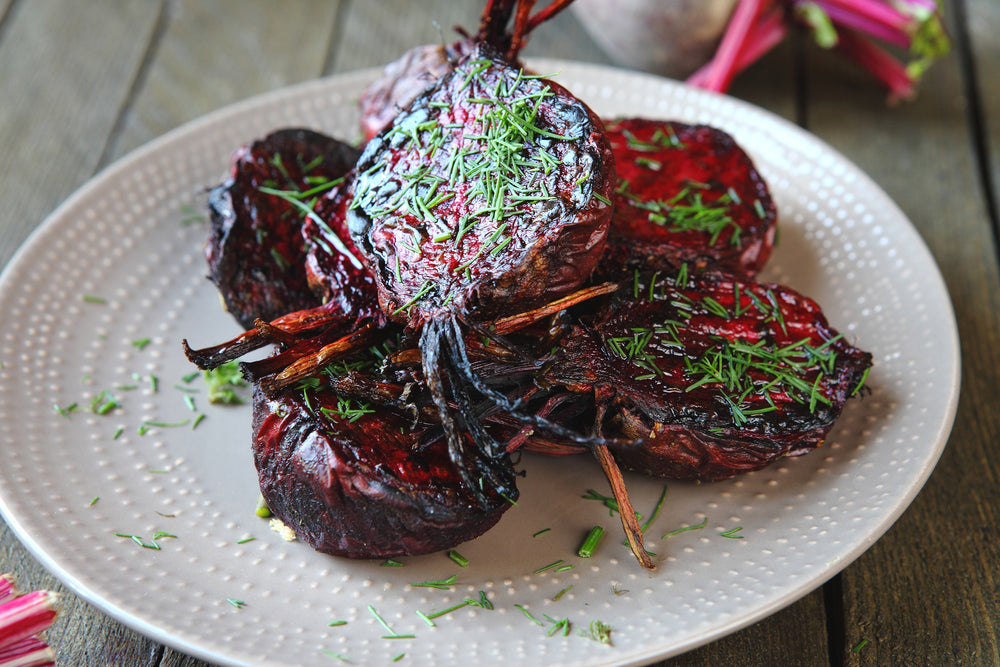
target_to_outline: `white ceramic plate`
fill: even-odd
[[[618,540],[617,522],[598,502],[580,498],[587,489],[607,489],[590,457],[526,459],[522,499],[489,534],[459,548],[471,563],[462,569],[444,554],[406,559],[404,568],[326,557],[299,543],[286,543],[253,513],[257,487],[248,447],[250,409],[207,406],[203,393],[191,395],[208,417],[196,426],[138,428],[144,421],[177,422],[194,417],[177,386],[191,370],[180,350],[184,336],[197,346],[222,341],[237,331],[203,274],[204,224],[184,224],[187,206],[201,207],[205,187],[222,180],[232,149],[281,126],[307,126],[346,138],[357,137],[356,96],[374,72],[361,72],[295,86],[230,107],[174,131],[108,168],[57,210],[27,242],[0,278],[0,435],[5,459],[0,471],[0,511],[37,559],[86,599],[143,634],[209,661],[235,665],[328,665],[333,652],[357,664],[388,662],[402,652],[409,664],[623,665],[641,663],[683,652],[762,618],[813,590],[868,548],[907,507],[933,468],[948,437],[957,401],[959,365],[956,328],[950,302],[934,262],[906,216],[858,168],[814,137],[758,108],[655,77],[593,66],[548,61],[535,63],[605,115],[641,115],[710,123],[732,132],[756,161],[773,190],[781,216],[781,243],[764,275],[817,298],[836,327],[875,355],[870,397],[852,401],[822,449],[729,482],[699,485],[670,482],[666,505],[647,535],[662,563],[653,575],[643,572]],[[491,597],[495,610],[467,607],[441,617],[432,629],[415,614],[456,604],[481,591]],[[651,511],[664,483],[630,475],[628,481],[639,512]],[[611,532],[592,560],[574,555],[584,533],[598,523]],[[613,626],[611,647],[578,636],[594,619]],[[109,389],[122,405],[106,416],[89,412],[90,401]],[[145,549],[116,532],[150,539],[158,530],[177,536],[158,539],[161,550]],[[458,582],[449,590],[415,588],[408,584],[454,575]],[[414,639],[387,639],[369,605],[399,633],[413,633]],[[572,622],[571,634],[549,636],[547,616]],[[704,522],[704,528],[662,539],[668,530]],[[561,558],[574,569],[534,571]],[[520,605],[545,624],[539,628],[516,605]],[[83,408],[61,416],[52,406]],[[142,350],[131,342],[149,337]]]

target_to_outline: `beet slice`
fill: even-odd
[[[342,177],[352,168],[359,154],[358,150],[337,140],[306,129],[282,129],[240,148],[232,156],[230,177],[211,191],[209,198],[211,230],[205,251],[210,278],[219,290],[227,309],[243,327],[249,329],[257,318],[272,320],[289,312],[318,306],[322,301],[309,289],[304,268],[305,246],[300,231],[304,213],[286,198],[265,192],[269,190],[299,194],[322,188]]]
[[[607,432],[639,443],[614,450],[619,464],[657,476],[713,480],[764,467],[780,457],[802,454],[818,446],[838,418],[848,398],[858,393],[872,363],[871,355],[851,345],[829,325],[817,303],[786,287],[742,280],[720,274],[658,278],[652,283],[637,280],[629,294],[606,308],[586,327],[579,325],[566,339],[540,380],[563,385],[572,391],[605,397],[609,403]]]
[[[597,272],[602,279],[630,278],[633,270],[677,270],[684,262],[693,270],[712,269],[751,279],[762,269],[773,247],[776,230],[776,208],[766,185],[750,159],[729,134],[710,126],[632,118],[608,122],[606,129],[615,154],[618,177],[614,200],[615,208],[606,252]]]
[[[488,489],[483,492],[486,502],[475,499],[453,467],[443,440],[421,447],[423,432],[411,430],[412,422],[386,411],[372,412],[361,404],[341,398],[327,389],[289,390],[271,400],[258,390],[254,394],[253,454],[263,496],[271,512],[303,540],[319,551],[352,558],[374,559],[423,554],[452,548],[485,532],[496,523],[517,497],[503,497]]]

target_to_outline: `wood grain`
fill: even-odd
[[[159,2],[129,3],[119,7],[106,3],[66,3],[56,0],[13,4],[4,21],[0,51],[3,74],[0,78],[0,97],[3,101],[3,112],[0,116],[0,143],[4,148],[4,158],[0,163],[0,201],[5,202],[0,212],[0,264],[5,264],[15,249],[40,220],[94,173],[113,126],[124,104],[161,10]],[[59,44],[59,52],[53,53],[53,46]]]
[[[988,174],[992,208],[991,213],[996,229],[998,224],[1000,195],[1000,40],[996,39],[1000,31],[1000,4],[992,0],[966,0],[965,5],[969,38],[969,64],[974,71],[967,74],[977,96],[978,108],[974,109],[978,114],[978,120],[981,124],[984,171]]]
[[[996,604],[1000,597],[1000,554],[996,539],[999,464],[994,452],[1000,429],[1000,318],[1000,297],[993,232],[986,209],[974,149],[976,144],[957,54],[931,69],[917,101],[887,109],[881,93],[859,72],[819,55],[810,68],[815,85],[808,102],[809,129],[825,138],[871,175],[903,209],[923,236],[940,267],[955,306],[963,358],[962,396],[955,428],[941,462],[917,500],[890,531],[843,576],[846,638],[842,649],[850,664],[967,665],[998,664]],[[863,650],[850,650],[867,640]]]
[[[182,0],[169,4],[161,33],[156,35],[147,69],[137,86],[119,132],[112,139],[111,157],[116,158],[187,121],[251,96],[317,77],[322,74],[335,25],[339,2],[327,0],[299,0],[289,3],[276,3],[270,0],[214,0],[210,2]]]

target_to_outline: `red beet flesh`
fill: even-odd
[[[747,155],[726,132],[707,126],[634,118],[607,123],[607,132],[615,154],[618,176],[613,217],[606,256],[602,259],[597,273],[603,278],[630,278],[633,270],[676,270],[685,262],[691,270],[712,269],[750,279],[759,272],[769,257],[774,243],[776,212],[768,188]]]
[[[362,414],[352,421],[350,409],[358,410],[328,390],[309,390],[307,405],[301,391],[287,391],[275,400],[267,400],[260,391],[255,391],[253,451],[262,493],[270,511],[302,539],[318,550],[340,556],[371,559],[423,554],[451,548],[490,529],[510,505],[510,501],[486,489],[487,504],[477,503],[452,466],[443,440],[420,448],[421,431],[410,431],[411,421],[384,411]]]

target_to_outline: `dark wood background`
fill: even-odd
[[[787,42],[739,79],[731,93],[789,118],[825,140],[858,164],[895,199],[925,238],[945,277],[957,313],[963,358],[962,392],[956,425],[940,465],[909,510],[887,534],[844,572],[800,601],[749,628],[663,664],[673,667],[703,665],[1000,665],[1000,544],[998,540],[1000,453],[1000,293],[997,202],[1000,197],[1000,0],[949,0],[944,5],[955,47],[953,54],[930,71],[917,100],[888,109],[883,93],[861,71],[797,39]],[[64,199],[106,165],[140,145],[193,118],[249,96],[308,79],[386,63],[411,46],[438,41],[455,24],[474,27],[483,0],[90,0],[0,0],[0,266],[4,265],[27,235]],[[145,639],[66,592],[60,618],[48,636],[62,665],[197,666],[205,664]],[[538,31],[525,54],[609,63],[568,11]],[[25,588],[63,588],[42,569],[0,522],[0,572],[13,572]]]

